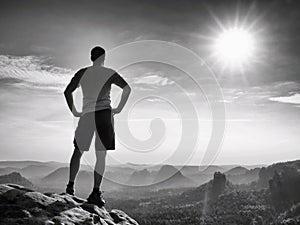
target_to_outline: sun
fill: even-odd
[[[255,43],[254,38],[247,30],[239,28],[234,28],[232,29],[224,30],[216,39],[214,47],[215,49],[215,54],[219,59],[221,61],[227,65],[225,66],[239,66],[246,63],[250,61],[253,56],[255,47]]]

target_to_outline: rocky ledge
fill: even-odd
[[[123,225],[139,225],[136,221],[123,212],[115,209],[108,212],[104,207],[100,208],[92,204],[88,204],[85,200],[66,194],[45,193],[45,194],[31,190],[19,185],[11,184],[2,184],[0,187],[0,224],[11,225],[41,225],[39,224],[48,225],[116,225],[114,224]]]

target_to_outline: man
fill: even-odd
[[[101,195],[100,186],[102,181],[102,177],[105,169],[105,164],[106,150],[115,150],[115,137],[113,119],[114,115],[121,112],[128,99],[131,89],[127,83],[118,73],[111,69],[104,67],[105,51],[102,47],[96,46],[91,51],[91,59],[94,65],[79,70],[74,76],[64,92],[65,97],[69,108],[75,117],[80,117],[75,133],[74,144],[74,151],[70,163],[69,183],[67,184],[66,193],[74,196],[74,182],[79,169],[81,156],[84,151],[88,151],[94,134],[96,135],[95,141],[96,159],[96,164],[94,170],[94,187],[91,193],[87,199],[89,203],[95,204],[101,207],[104,206],[105,202]],[[118,107],[112,109],[111,107],[110,92],[112,83],[123,89],[122,95]],[[73,98],[72,94],[80,85],[82,89],[83,99],[83,105],[82,112],[77,111],[73,103]]]

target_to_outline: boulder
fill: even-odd
[[[46,193],[45,194],[37,192],[19,185],[11,184],[2,184],[0,187],[0,224],[11,225],[81,225],[127,225],[139,225],[136,221],[120,210],[115,209],[109,212],[103,207],[99,208],[98,206],[92,204],[88,204],[86,200],[66,194]]]

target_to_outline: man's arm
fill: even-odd
[[[125,105],[129,97],[131,90],[130,86],[127,84],[123,89],[121,99],[117,107],[113,109],[112,108],[112,113],[115,114],[120,113]]]
[[[71,80],[69,84],[67,86],[64,92],[64,95],[68,106],[70,110],[75,117],[80,117],[82,113],[79,113],[76,109],[75,105],[74,104],[73,97],[72,93],[75,91],[79,84],[80,80],[82,76],[82,70],[81,70],[77,72]]]
[[[115,74],[113,79],[113,83],[117,85],[118,86],[123,89],[121,99],[117,107],[113,109],[112,108],[112,113],[115,114],[120,113],[124,107],[128,99],[131,92],[131,89],[129,85],[119,74]]]

